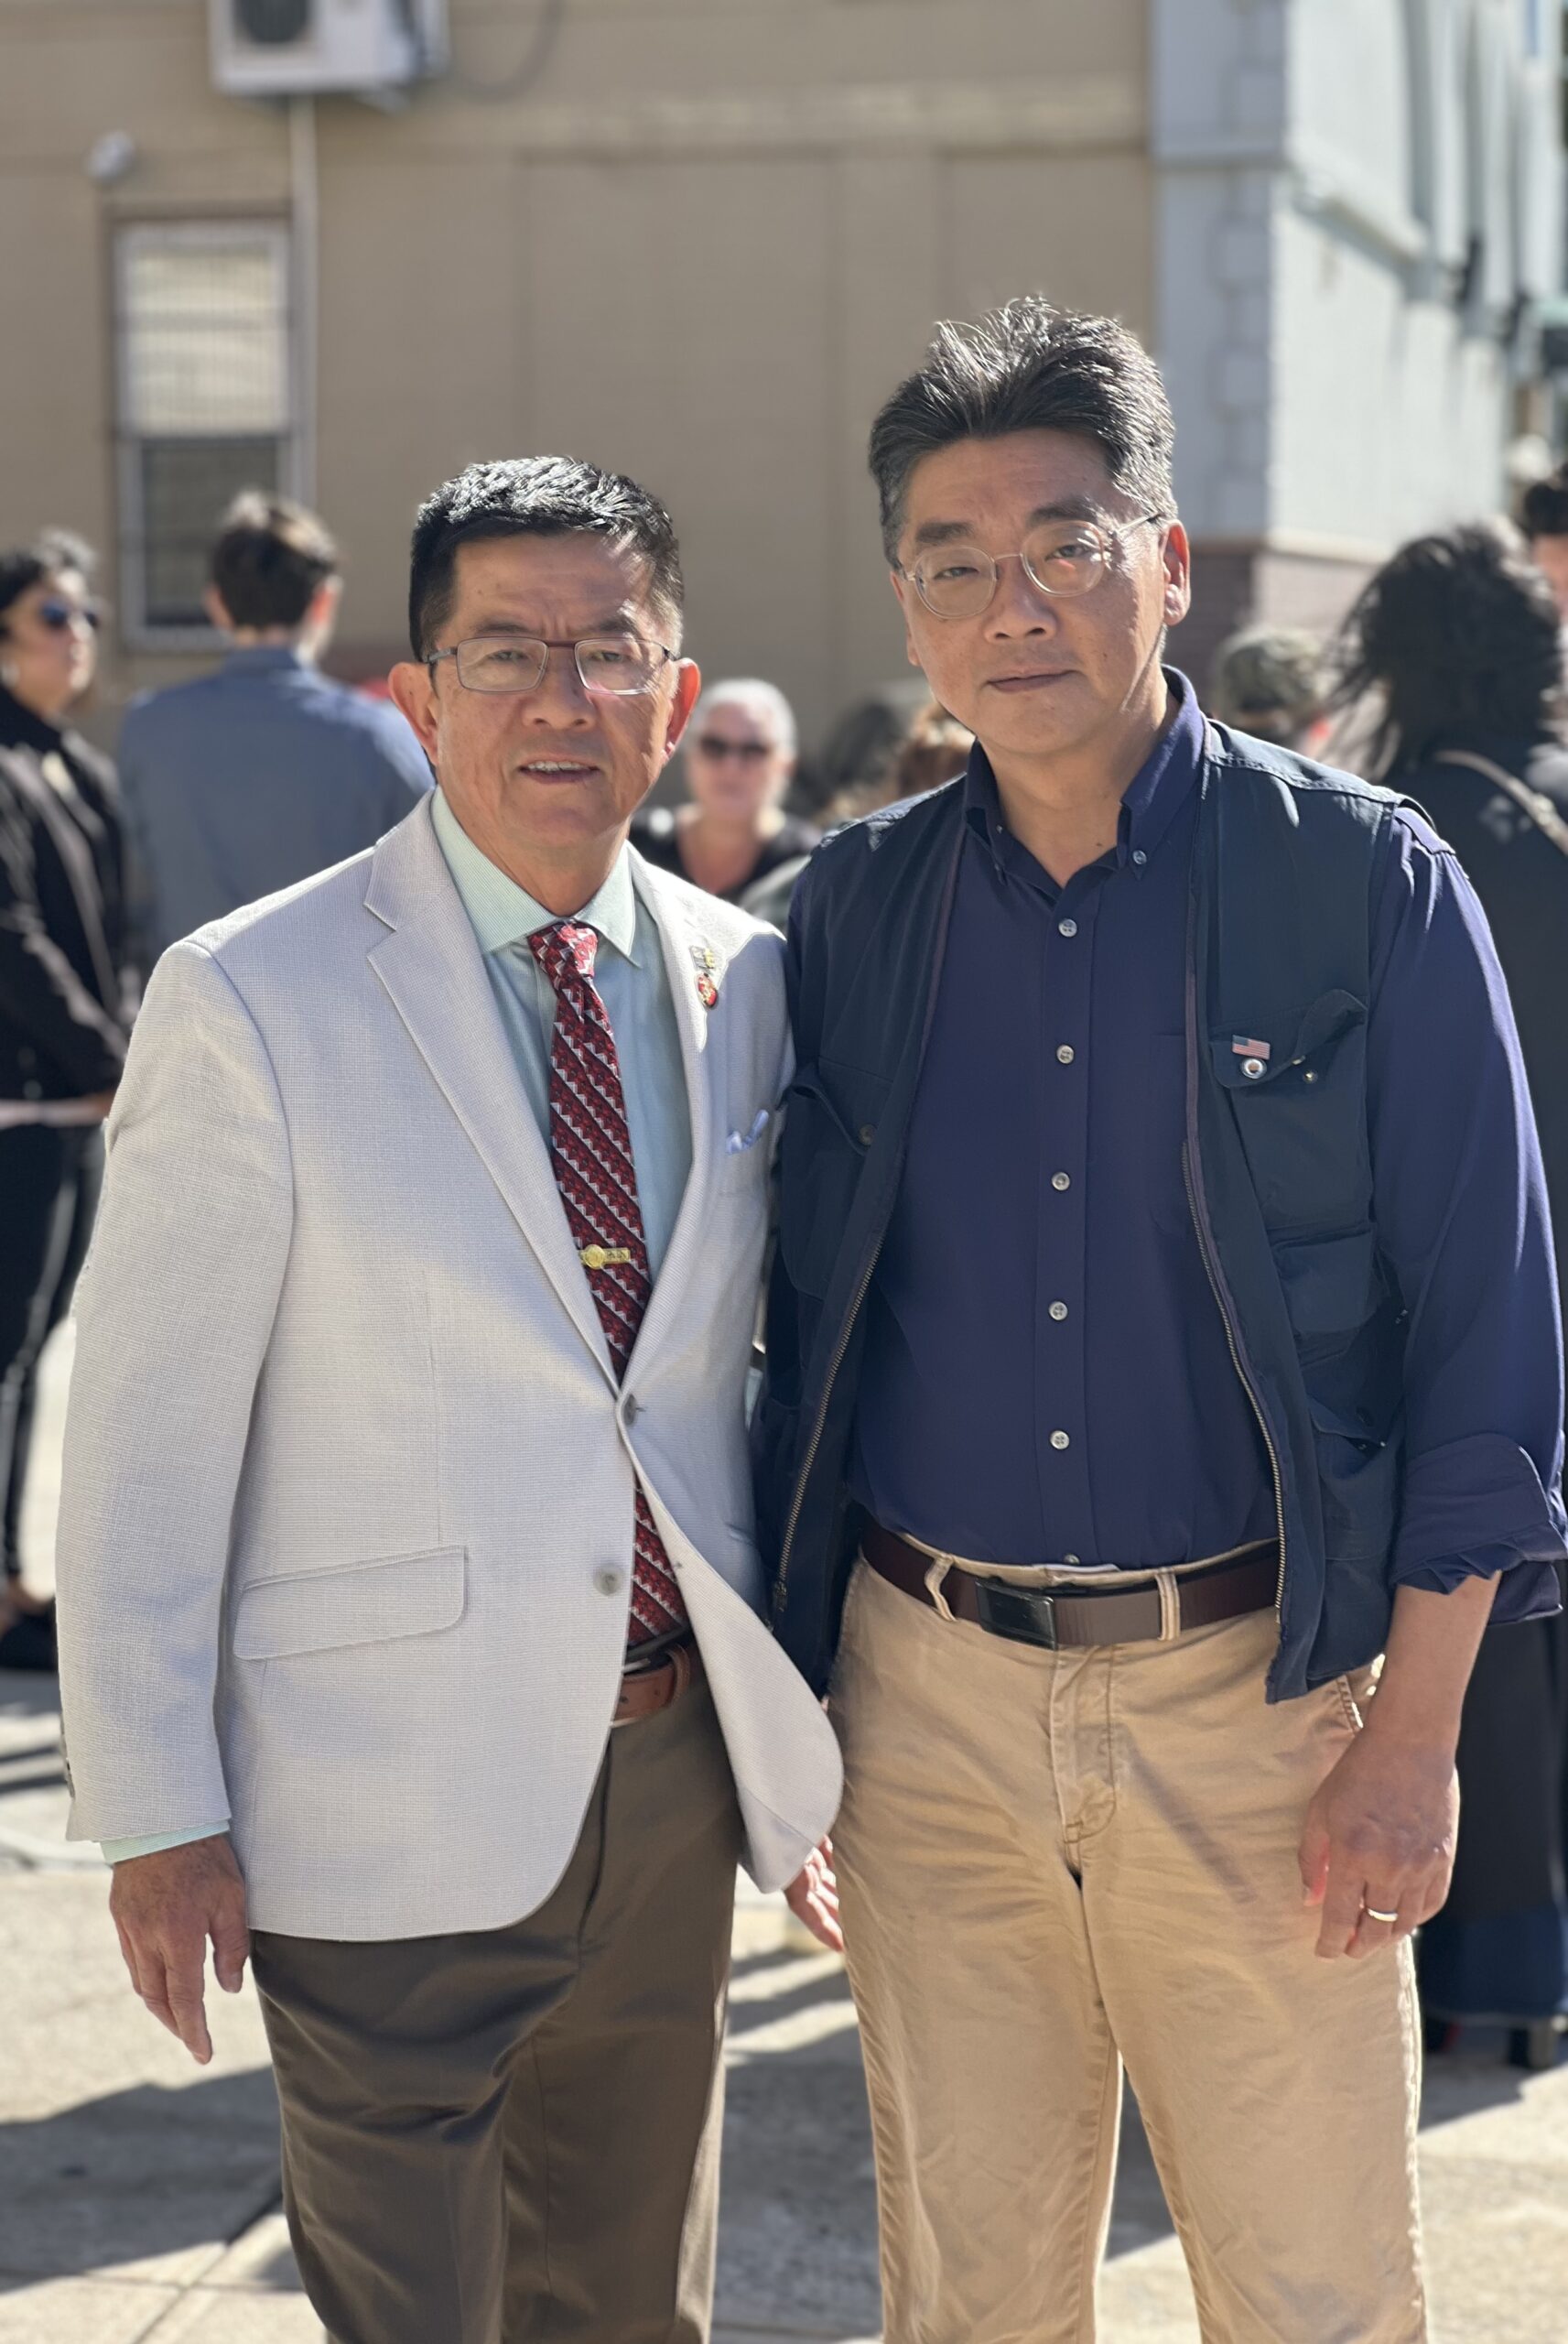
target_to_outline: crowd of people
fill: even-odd
[[[1003,1972],[1012,1956],[971,1931],[940,1832],[970,1792],[949,1772],[955,1746],[988,1778],[987,1798],[1027,1804],[1011,1705],[1033,1699],[1034,1677],[990,1681],[988,1653],[965,1645],[950,1682],[919,1674],[933,1667],[925,1608],[975,1622],[1019,1647],[1049,1643],[1026,1609],[1036,1594],[1084,1594],[1078,1554],[1062,1537],[1048,1566],[1032,1534],[1051,1471],[1085,1476],[1066,1482],[1061,1519],[1117,1521],[1135,1568],[1144,1545],[1172,1553],[1157,1579],[1152,1626],[1126,1632],[1125,1650],[1180,1645],[1183,1601],[1210,1625],[1268,1613],[1274,1693],[1304,1690],[1306,1644],[1292,1647],[1279,1596],[1290,1460],[1271,1500],[1265,1481],[1240,1504],[1217,1503],[1221,1462],[1191,1474],[1195,1443],[1247,1481],[1272,1369],[1235,1389],[1235,1422],[1178,1398],[1215,1361],[1184,1318],[1192,1262],[1176,1265],[1165,1241],[1191,1209],[1238,1369],[1252,1346],[1290,1340],[1304,1379],[1294,1417],[1316,1448],[1318,1538],[1345,1538],[1337,1623],[1326,1608],[1313,1656],[1355,1720],[1372,1695],[1377,1605],[1354,1575],[1386,1549],[1397,1517],[1409,1589],[1458,1600],[1458,1579],[1498,1579],[1497,1624],[1476,1623],[1477,1653],[1465,1696],[1458,1771],[1466,1802],[1446,1899],[1369,1876],[1347,1923],[1352,1950],[1416,1936],[1422,1991],[1433,2046],[1477,2018],[1515,2030],[1515,2055],[1554,2056],[1553,2026],[1568,2012],[1568,1633],[1541,1590],[1558,1565],[1544,1514],[1552,1475],[1531,1464],[1537,1373],[1559,1330],[1529,1294],[1494,1276],[1484,1303],[1454,1266],[1455,1212],[1488,1197],[1497,1259],[1521,1268],[1542,1225],[1530,1170],[1537,1141],[1555,1226],[1559,1280],[1568,1277],[1568,708],[1562,628],[1568,618],[1568,470],[1530,488],[1519,523],[1490,519],[1433,532],[1403,547],[1368,581],[1334,639],[1250,625],[1221,646],[1202,707],[1192,685],[1154,664],[1129,673],[1125,711],[1148,700],[1148,753],[1130,765],[1107,825],[1046,789],[1032,808],[1018,783],[1024,693],[1090,669],[975,673],[959,656],[999,610],[995,638],[1109,624],[1123,584],[1129,646],[1142,628],[1152,646],[1185,613],[1185,547],[1168,490],[1147,360],[1099,321],[1065,321],[1035,304],[940,342],[928,369],[894,396],[872,439],[891,566],[925,680],[885,688],[849,711],[806,760],[790,702],[773,681],[737,677],[699,687],[678,651],[679,561],[656,505],[588,467],[475,466],[423,511],[414,544],[414,662],[394,672],[395,708],[322,674],[341,597],[341,560],[321,521],[279,497],[241,496],[214,540],[207,609],[228,650],[211,676],[143,697],[127,711],[114,765],[72,727],[92,689],[101,611],[89,548],[61,530],[0,555],[0,1483],[5,1485],[4,1579],[0,1583],[0,1667],[48,1670],[58,1665],[54,1607],[24,1584],[19,1546],[40,1355],[69,1307],[96,1210],[103,1168],[103,1133],[137,1028],[138,997],[160,966],[140,1051],[140,1088],[118,1115],[124,1153],[77,1435],[77,1600],[95,1634],[113,1633],[109,1525],[150,1520],[125,1447],[147,1443],[160,1393],[194,1438],[206,1391],[188,1386],[179,1345],[202,1349],[198,1312],[146,1280],[176,1281],[182,1252],[251,1230],[264,1275],[293,1177],[296,1239],[318,1285],[291,1321],[282,1268],[235,1290],[235,1344],[254,1337],[229,1418],[213,1418],[236,1538],[283,1456],[331,1515],[330,1427],[363,1442],[365,1472],[389,1488],[423,1456],[420,1361],[488,1265],[456,1228],[414,1288],[363,1302],[363,1333],[416,1378],[414,1401],[392,1393],[390,1367],[368,1377],[405,1449],[363,1418],[308,1347],[330,1310],[359,1323],[354,1269],[323,1231],[338,1206],[330,1178],[364,1176],[373,1188],[380,1106],[357,1091],[341,1167],[309,1156],[331,1119],[322,1114],[334,1054],[309,1034],[308,987],[346,984],[324,926],[310,924],[314,903],[346,919],[349,897],[308,891],[248,928],[209,925],[373,849],[370,893],[356,880],[383,983],[502,1193],[522,1180],[483,1085],[430,1026],[432,971],[444,967],[459,1009],[493,999],[524,1094],[547,1144],[590,1311],[577,1311],[614,1391],[634,1350],[666,1257],[687,1273],[682,1197],[708,1179],[693,1136],[715,1116],[727,1137],[706,1210],[725,1280],[755,1279],[777,1098],[734,1093],[673,1121],[668,1095],[694,1079],[691,1015],[657,968],[660,938],[684,937],[707,1033],[722,995],[732,1005],[757,973],[747,974],[748,920],[791,923],[791,1008],[801,1069],[790,1091],[766,1372],[756,1429],[762,1546],[777,1574],[773,1621],[780,1642],[814,1693],[836,1633],[843,1577],[830,1584],[847,1506],[863,1528],[865,1563],[854,1580],[834,1722],[850,1771],[839,1834],[858,1998],[878,2111],[885,2284],[922,2334],[976,2334],[984,2289],[995,2286],[983,2224],[933,2248],[933,2187],[964,2201],[962,2138],[942,2144],[931,2111],[968,2105],[978,2089],[1002,2102],[1031,2157],[1065,2154],[1036,2104],[1041,2078],[1071,2071],[1084,2086],[1068,2116],[1087,2122],[1094,2026],[1063,2017],[1047,2060],[1021,2054],[1015,2090],[989,2038],[977,2069],[969,2031],[942,2024],[973,1982],[970,1959]],[[347,1902],[321,1885],[314,1858],[253,1837],[248,1867],[268,1915],[253,1940],[301,2176],[290,2206],[302,2269],[346,2335],[383,2315],[357,2304],[337,2246],[365,2222],[351,2187],[328,2175],[323,2144],[341,2132],[297,2016],[308,2002],[343,2073],[366,2053],[362,2019],[327,1953],[349,1939],[361,1966],[441,1928],[484,1932],[495,1916],[465,1885],[449,1918],[382,1879],[359,1881]],[[836,1894],[820,1850],[800,1870],[776,1852],[829,1820],[816,1724],[785,1699],[775,1721],[813,1786],[757,1791],[772,1762],[743,1723],[722,1655],[736,1631],[709,1591],[696,1592],[675,1453],[655,1448],[638,1484],[634,1560],[595,1572],[600,1597],[619,1594],[633,1608],[618,1711],[631,1720],[672,1709],[705,1661],[723,1740],[711,1710],[667,1756],[682,1797],[730,1749],[752,1850],[827,1941],[838,1942]],[[1126,1127],[1105,1110],[1107,1137],[1082,1161],[1052,1171],[1063,1226],[1080,1234],[1050,1275],[1060,1282],[1048,1326],[1067,1323],[1096,1280],[1108,1321],[1141,1327],[1137,1389],[1164,1428],[1137,1471],[1115,1487],[1075,1450],[1088,1447],[1076,1424],[1032,1422],[1033,1303],[993,1241],[1044,1192],[1038,1134],[1064,1112],[1047,1094],[1087,1054],[1090,997],[1061,947],[1094,921],[1125,920],[1125,985],[1097,973],[1094,1015],[1150,1068],[1128,1093]],[[1237,1035],[1215,1033],[1217,1096],[1274,1091],[1273,1123],[1240,1115],[1248,1151],[1217,1169],[1224,1149],[1174,1030],[1150,1030],[1136,984],[1163,982],[1164,933],[1186,917],[1170,872],[1125,900],[1111,876],[1143,879],[1167,830],[1232,884],[1238,871],[1262,888],[1263,922],[1294,926],[1314,1006],[1271,1034],[1260,1008]],[[604,1761],[591,1847],[573,1834],[591,1777],[562,1796],[565,1833],[543,1827],[527,1872],[535,1908],[579,1935],[597,1874],[635,1912],[641,1894],[618,1835],[654,1829],[622,1742]],[[504,808],[489,801],[482,730],[531,692],[541,713],[537,754],[524,774],[538,841],[564,822],[565,784],[605,793],[607,838],[629,837],[639,860],[600,867],[580,841],[507,860]],[[139,1813],[112,1764],[118,1726],[96,1733],[87,1825],[116,1859],[116,1877],[182,1846],[226,1847],[209,1763],[210,1819],[154,1793],[156,1770],[137,1757],[124,1778],[145,1795]],[[420,1499],[409,1510],[431,1535],[398,1545],[395,1524],[373,1541],[393,1640],[463,1614],[461,1548]],[[1335,778],[1340,768],[1383,785],[1403,803],[1397,850],[1356,914],[1344,909],[1346,875],[1365,867],[1322,827],[1311,793],[1350,803],[1358,785]],[[646,602],[643,630],[559,645],[496,620],[509,598],[629,588]],[[1316,841],[1204,832],[1206,791],[1244,765],[1290,792]],[[1479,1070],[1474,1125],[1433,1138],[1413,1102],[1441,998],[1455,1046]],[[258,1588],[236,1661],[322,1653],[344,1639],[332,1619],[287,1609],[287,1586]],[[1047,393],[1053,366],[1072,374],[1074,336],[1144,405],[1147,448],[1129,457],[1125,415],[1113,429],[1077,378],[1059,427]],[[1189,1098],[1186,1152],[1206,1151],[1217,1231],[1208,1234],[1177,1176],[1168,1194],[1139,1136]],[[442,863],[479,941],[490,990],[468,994],[456,973],[458,928],[426,969],[412,957]],[[671,2189],[685,2208],[693,2161],[701,2163],[711,2044],[691,2067],[649,2071],[683,2142]],[[1168,2083],[1177,2101],[1182,2059],[1102,1947],[1100,1991],[1124,2000],[1154,2105]],[[1383,1520],[1376,1463],[1400,1408],[1445,1431]],[[696,1405],[685,1362],[616,1403],[621,1437]],[[1084,1223],[1086,1188],[1147,1220],[1149,1276],[1103,1250],[1109,1210]],[[1349,1116],[1345,1161],[1314,1158],[1293,1069]],[[134,1416],[110,1367],[106,1327],[148,1334],[149,1385]],[[568,724],[546,711],[581,704],[597,726],[651,710],[662,737],[603,747],[583,731],[574,764]],[[1204,1675],[1219,1649],[1195,1634],[1180,1696],[1232,1731],[1228,1688]],[[1272,1301],[1248,1299],[1254,1195],[1264,1203],[1289,1323]],[[1323,1869],[1303,1878],[1331,1932],[1339,1892],[1339,1825],[1316,1801]],[[944,922],[940,987],[928,996],[898,959],[924,923]],[[896,1114],[902,1163],[871,1237],[867,1184]],[[1258,939],[1239,917],[1209,948],[1221,996]],[[352,1869],[345,1835],[356,1809],[329,1817],[296,1764],[296,1801]],[[529,1404],[563,1423],[579,1362],[557,1358]],[[375,1257],[395,1286],[400,1238],[418,1191],[376,1221]],[[1432,825],[1455,854],[1487,918],[1449,904]],[[1488,1341],[1506,1364],[1493,1375],[1498,1421],[1475,1425],[1474,1375]],[[194,2047],[203,2039],[172,1984],[137,1989]],[[433,1218],[449,1174],[445,1127],[429,1133],[426,1188]],[[385,2208],[417,2204],[417,2159],[394,2170],[382,2158]],[[718,1898],[738,1839],[685,1888],[704,1912]],[[690,1499],[693,1516],[716,1507],[713,1538],[735,1541],[740,1495]],[[1445,1556],[1435,1521],[1463,1523],[1464,1570],[1422,1559],[1422,1542]],[[945,908],[938,913],[940,825],[963,808]],[[1016,1851],[1001,1850],[986,1879],[1000,1904],[1022,1893]],[[1196,2274],[1218,2233],[1215,2208],[1183,2229]],[[232,1728],[246,1765],[273,1726],[242,1709]],[[1010,465],[1037,462],[1044,486],[1020,519]],[[110,1702],[103,1671],[79,1651],[83,1710]],[[606,1193],[592,1167],[636,1164],[605,1227]],[[1069,1829],[1057,1887],[1070,1902],[1082,1839],[1101,1827]],[[1380,1232],[1379,1253],[1336,1226],[1329,1199]],[[816,1384],[832,1297],[857,1296]],[[409,2271],[406,2301],[440,2306],[448,2281]],[[1357,1157],[1347,1084],[1359,1083],[1373,1136]],[[168,1594],[198,1682],[206,1665],[177,1590]],[[733,1345],[705,1296],[716,1362],[735,1349],[739,1389],[744,1327]],[[649,792],[678,745],[685,795]],[[563,1782],[578,1763],[569,1722],[550,1747]],[[988,408],[980,361],[1007,380],[1010,406]],[[1089,1372],[1102,1409],[1115,1378],[1112,1346]],[[135,1976],[136,1931],[153,1925],[124,1902],[118,1907]],[[930,1364],[958,1347],[974,1373],[934,1380]],[[1173,1488],[1191,1479],[1191,1520],[1169,1533]],[[1131,1944],[1153,1923],[1121,1880]],[[300,1055],[274,1064],[259,1030],[274,1026]],[[1144,1717],[1149,1769],[1178,1765]],[[206,1861],[214,1912],[239,1879]],[[1022,1006],[1000,1031],[989,1007],[1000,985]],[[1135,534],[1157,524],[1159,553],[1141,570]],[[771,1011],[757,1009],[774,1070],[784,1061]],[[921,1686],[918,1731],[891,1687]],[[1270,1745],[1281,1771],[1310,1765],[1310,1754]],[[909,1961],[911,1894],[927,1960]],[[878,921],[896,881],[906,924]],[[1037,1028],[1053,1050],[1034,1065],[1021,1043]],[[1167,2144],[1173,2167],[1200,2160],[1192,2140]],[[207,1094],[231,1101],[222,1129],[205,1120]],[[703,928],[676,880],[715,907]],[[286,1126],[285,1171],[269,1156],[272,1125]],[[1169,1277],[1172,1326],[1147,1297]],[[1195,1870],[1166,1889],[1202,1903]],[[1353,2026],[1340,2046],[1352,2083],[1358,2075]],[[319,1455],[308,1449],[308,1409],[324,1420]],[[555,1279],[539,1226],[514,1206]],[[202,929],[222,939],[198,953],[179,941]],[[978,1172],[973,1135],[995,1122]],[[983,1496],[973,1482],[987,1450],[993,1465]],[[433,790],[428,823],[406,821]],[[289,1731],[324,1730],[301,1709]],[[545,2155],[545,2128],[519,2154]]]

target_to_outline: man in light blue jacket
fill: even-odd
[[[213,675],[138,698],[127,713],[119,750],[123,790],[137,864],[138,924],[149,960],[196,928],[362,852],[402,819],[431,781],[427,759],[402,714],[322,677],[316,665],[331,636],[341,594],[338,549],[319,519],[286,500],[248,490],[229,509],[213,549],[207,612],[233,646]]]

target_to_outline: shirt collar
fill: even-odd
[[[1164,672],[1173,698],[1173,711],[1159,739],[1124,794],[1114,860],[1120,865],[1137,855],[1145,860],[1154,852],[1196,781],[1204,748],[1205,724],[1192,685],[1181,671],[1167,667]],[[966,818],[972,829],[994,849],[1006,834],[999,792],[989,760],[977,740],[971,751],[965,787]]]
[[[556,925],[561,916],[546,909],[477,847],[459,822],[438,787],[431,796],[432,822],[446,863],[482,953],[492,955],[521,943],[537,930]],[[628,852],[623,847],[610,874],[597,894],[573,917],[579,924],[592,927],[602,939],[635,966],[636,903]]]
[[[222,663],[226,671],[252,673],[272,670],[309,669],[312,666],[294,645],[258,645],[230,647]]]

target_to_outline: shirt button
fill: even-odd
[[[1146,865],[1148,860],[1146,852],[1142,850],[1134,850],[1131,856],[1131,860],[1134,864],[1141,868]]]
[[[1071,1065],[1075,1059],[1075,1050],[1070,1045],[1058,1046],[1056,1052],[1057,1060],[1064,1066]]]
[[[1049,1315],[1052,1320],[1058,1322],[1065,1321],[1068,1317],[1068,1308],[1063,1301],[1054,1301],[1049,1307]]]
[[[593,1576],[593,1584],[597,1591],[607,1596],[617,1596],[623,1590],[626,1583],[626,1574],[621,1568],[611,1566],[602,1566],[595,1569]]]
[[[1060,1451],[1067,1449],[1070,1445],[1070,1437],[1065,1430],[1054,1430],[1050,1437],[1050,1442],[1054,1449]]]
[[[1069,1189],[1071,1185],[1070,1176],[1064,1171],[1060,1171],[1053,1176],[1052,1186],[1057,1192],[1064,1192]]]
[[[1062,919],[1058,924],[1059,932],[1064,938],[1072,939],[1077,934],[1077,923],[1070,917]]]

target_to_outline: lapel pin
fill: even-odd
[[[692,943],[688,947],[690,957],[697,971],[697,992],[706,1009],[710,1011],[718,1004],[719,993],[713,973],[718,966],[717,956],[711,948],[704,944]]]
[[[1271,1053],[1271,1046],[1267,1042],[1237,1035],[1233,1036],[1232,1052],[1243,1059],[1242,1071],[1245,1078],[1253,1080],[1260,1079],[1266,1071]]]

